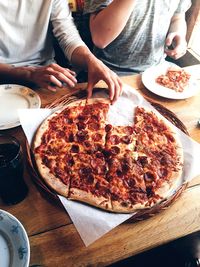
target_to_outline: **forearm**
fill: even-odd
[[[172,18],[171,23],[169,29],[169,33],[171,33],[175,32],[179,34],[180,35],[185,38],[187,29],[185,18],[185,14],[177,14],[179,15],[174,15]]]
[[[31,73],[33,68],[31,67],[13,67],[13,66],[8,64],[4,64],[0,63],[0,81],[1,83],[5,81],[12,82],[16,82],[20,81],[25,82],[31,81],[30,80]]]
[[[73,51],[71,59],[72,64],[82,69],[87,70],[88,66],[88,64],[91,60],[96,59],[95,57],[91,52],[86,46],[79,46]]]
[[[93,41],[95,45],[101,48],[105,47],[113,41],[121,32],[125,26],[133,10],[135,4],[135,0],[114,0],[113,2],[104,9],[98,13],[96,14],[91,15],[90,22],[90,28],[92,36]]]

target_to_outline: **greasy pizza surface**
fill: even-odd
[[[109,105],[107,101],[102,99],[90,100],[86,105],[85,101],[79,101],[52,115],[44,121],[37,131],[34,141],[33,146],[36,163],[39,171],[42,177],[48,185],[58,193],[67,197],[67,198],[85,202],[92,205],[115,212],[133,212],[140,209],[148,208],[158,203],[168,196],[170,190],[176,188],[177,184],[181,178],[182,170],[182,149],[178,139],[168,123],[151,111],[141,107],[136,107],[133,125],[126,126],[113,126],[108,123],[106,118],[109,109]]]

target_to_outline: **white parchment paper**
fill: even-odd
[[[134,214],[117,214],[104,211],[75,201],[67,200],[65,197],[59,196],[60,200],[70,216],[85,245],[89,245],[114,228],[131,217]],[[124,85],[123,94],[114,105],[112,105],[109,111],[108,118],[109,122],[114,125],[132,125],[134,114],[134,109],[137,105],[147,107],[157,112],[137,91],[127,85]],[[200,144],[190,138],[174,126],[172,126],[179,136],[184,150],[184,167],[181,184],[190,180],[200,174],[200,166],[199,162],[200,156]],[[22,127],[30,145],[37,129],[44,119],[52,113],[52,110],[48,109],[25,109],[23,110],[19,110],[19,116]],[[96,97],[105,96],[105,93],[99,93],[94,96]],[[171,192],[172,195],[175,192]]]

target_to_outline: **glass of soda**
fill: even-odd
[[[28,192],[28,188],[24,181],[23,176],[23,172],[24,166],[23,161],[22,150],[21,146],[19,142],[15,137],[3,134],[0,134],[0,197],[4,203],[9,205],[16,204],[23,200],[26,196]]]

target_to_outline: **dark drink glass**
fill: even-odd
[[[4,203],[9,205],[16,204],[21,201],[25,198],[28,192],[28,188],[24,181],[23,176],[23,162],[22,151],[21,146],[17,139],[13,137],[8,135],[0,134],[0,196]]]

